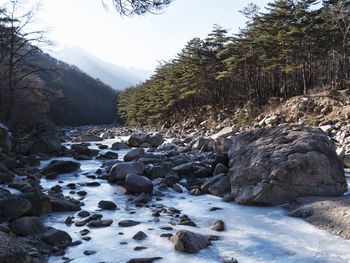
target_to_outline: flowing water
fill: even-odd
[[[164,263],[209,263],[220,262],[220,258],[233,257],[241,263],[271,262],[330,263],[350,263],[350,241],[339,238],[316,228],[300,219],[288,217],[282,207],[251,207],[222,202],[220,198],[210,195],[192,196],[185,192],[180,194],[170,190],[163,200],[149,202],[152,204],[181,209],[182,213],[188,215],[199,227],[181,226],[173,226],[173,231],[166,231],[159,228],[169,226],[170,216],[161,214],[159,223],[154,222],[151,209],[146,207],[136,208],[120,186],[111,185],[106,181],[98,179],[92,180],[82,173],[92,174],[100,167],[101,161],[97,160],[80,161],[81,167],[77,173],[61,175],[55,180],[42,179],[42,186],[47,190],[58,184],[62,186],[64,195],[79,198],[77,194],[70,194],[71,189],[65,186],[69,183],[76,183],[78,188],[74,191],[85,190],[87,193],[82,210],[103,214],[103,219],[112,219],[113,223],[110,227],[102,228],[95,228],[68,226],[64,224],[66,217],[75,215],[75,219],[79,220],[75,212],[52,213],[43,217],[45,224],[68,232],[72,236],[73,241],[81,240],[80,230],[88,228],[91,241],[83,241],[81,245],[68,248],[65,257],[71,258],[73,263],[95,263],[100,262],[113,263],[126,262],[131,258],[154,257],[164,258],[155,262]],[[195,254],[189,255],[175,251],[171,242],[167,238],[159,237],[163,233],[175,233],[182,228],[202,234],[220,235],[221,240],[212,242],[212,246]],[[111,211],[100,211],[97,204],[101,200],[111,200],[117,204],[119,210]],[[226,229],[224,232],[216,232],[209,229],[219,219],[224,220]],[[140,221],[140,225],[124,228],[118,226],[118,222],[125,219]],[[136,241],[132,239],[133,235],[141,230],[147,234],[148,238],[142,241]],[[86,182],[97,181],[102,185],[96,187],[87,187]],[[49,262],[65,262],[61,257],[51,257]],[[94,250],[98,253],[88,256],[82,254],[86,250]],[[146,250],[134,251],[135,246],[146,246]],[[118,151],[120,161],[128,150]],[[103,140],[103,144],[111,145],[115,140]],[[211,212],[210,207],[218,207],[223,209]],[[47,165],[51,160],[41,162],[41,166]],[[72,158],[55,158],[65,160],[72,160]],[[128,242],[124,246],[119,242]],[[65,183],[58,183],[59,179]]]

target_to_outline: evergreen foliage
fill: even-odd
[[[259,12],[257,5],[251,4],[241,12],[249,19],[245,28],[231,38],[226,30],[216,25],[206,39],[195,38],[189,41],[182,51],[172,60],[160,64],[155,73],[150,79],[136,86],[126,89],[118,94],[118,112],[121,118],[129,125],[141,125],[156,124],[161,120],[165,120],[184,109],[194,109],[206,105],[210,105],[214,107],[231,107],[247,102],[248,100],[263,103],[272,97],[289,97],[308,93],[310,89],[328,89],[348,88],[349,64],[350,0],[323,0],[321,8],[316,8],[317,0],[276,0],[269,4],[266,12]]]

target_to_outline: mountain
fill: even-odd
[[[116,118],[116,91],[102,82],[86,74],[76,67],[65,63],[54,58],[47,54],[39,52],[36,56],[36,60],[40,67],[49,68],[58,68],[55,72],[46,71],[37,74],[44,82],[47,88],[57,94],[50,99],[50,106],[49,117],[51,121],[58,125],[77,125],[104,124],[113,123]]]
[[[52,53],[50,54],[54,57],[65,62],[76,66],[92,77],[99,79],[103,82],[111,87],[116,90],[120,90],[125,88],[139,83],[145,80],[151,76],[152,71],[147,71],[131,67],[125,67],[116,65],[102,60],[96,57],[85,50],[79,47],[74,47],[72,48],[65,48],[60,51]]]

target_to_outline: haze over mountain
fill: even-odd
[[[70,48],[66,47],[58,52],[50,53],[54,57],[65,62],[76,66],[91,76],[99,79],[103,82],[111,87],[116,90],[120,90],[125,88],[139,83],[145,80],[152,75],[152,71],[148,71],[141,69],[130,67],[126,67],[118,65],[113,64],[102,60],[96,57],[87,51],[79,47],[74,47]]]

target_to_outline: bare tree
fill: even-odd
[[[47,70],[35,64],[35,54],[41,52],[41,48],[52,43],[45,38],[45,31],[33,29],[34,18],[40,7],[40,2],[37,2],[32,5],[28,6],[27,1],[19,0],[10,0],[0,8],[0,37],[1,41],[0,52],[0,62],[1,66],[0,77],[7,84],[2,86],[1,97],[1,104],[4,108],[4,121],[9,124],[13,110],[15,90],[21,87],[19,83],[37,72]]]
[[[113,0],[113,2],[117,10],[121,15],[126,16],[131,16],[135,14],[138,15],[149,13],[157,14],[158,13],[164,8],[168,6],[174,0]]]

